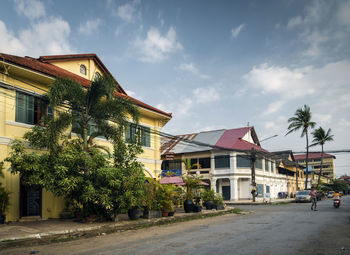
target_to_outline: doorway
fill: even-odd
[[[30,216],[40,216],[41,218],[42,200],[42,189],[40,186],[36,185],[27,185],[21,184],[20,189],[20,215],[21,217]]]
[[[230,200],[230,186],[222,186],[222,190],[223,200]]]

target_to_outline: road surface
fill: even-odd
[[[0,254],[28,254],[32,251],[38,251],[37,255],[46,254],[102,254],[106,255],[113,254],[224,254],[252,254],[256,255],[281,254],[350,254],[350,196],[342,198],[342,206],[336,210],[332,205],[332,200],[328,199],[318,203],[318,211],[310,211],[310,203],[296,204],[268,205],[236,206],[243,209],[255,211],[248,215],[229,215],[167,225],[129,231],[91,238],[42,246],[17,248],[0,251]]]

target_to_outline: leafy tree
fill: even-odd
[[[48,95],[51,107],[64,107],[68,105],[72,112],[72,124],[75,132],[78,134],[84,151],[88,151],[90,147],[95,146],[92,140],[98,136],[103,136],[109,139],[114,136],[120,135],[121,130],[128,124],[128,115],[135,121],[138,122],[139,113],[135,105],[129,100],[122,96],[116,97],[117,89],[116,84],[112,78],[104,75],[105,76],[98,76],[93,80],[88,88],[84,89],[79,83],[74,80],[66,78],[57,78],[50,88]],[[112,121],[116,124],[111,124],[108,120]]]
[[[288,131],[286,135],[291,134],[289,133],[295,132],[301,129],[302,130],[301,137],[307,136],[306,137],[306,174],[305,185],[305,189],[307,189],[308,177],[308,167],[309,145],[309,140],[308,136],[309,128],[313,128],[316,124],[315,122],[311,121],[312,113],[311,115],[310,107],[306,105],[303,106],[305,107],[297,109],[293,117],[292,117],[288,119],[288,123],[290,123],[288,127]]]
[[[328,129],[327,132],[321,127],[319,127],[319,128],[312,132],[313,138],[313,144],[310,145],[310,147],[318,145],[321,145],[321,163],[320,170],[318,178],[318,180],[316,188],[320,185],[320,178],[322,174],[323,161],[324,153],[324,145],[326,142],[333,141],[334,134],[333,136],[331,133],[331,129]]]
[[[73,113],[57,111],[56,118],[48,118],[43,120],[43,126],[35,127],[23,136],[33,149],[46,149],[40,152],[29,152],[23,141],[15,140],[12,145],[12,153],[4,160],[11,163],[11,173],[19,173],[23,182],[29,185],[40,185],[57,196],[63,196],[72,204],[83,207],[83,215],[96,214],[107,217],[140,204],[143,193],[144,174],[141,163],[137,162],[137,155],[143,151],[138,137],[133,143],[125,144],[123,138],[123,131],[128,122],[128,116],[137,122],[139,114],[135,105],[127,99],[120,96],[115,97],[117,87],[111,78],[103,76],[95,79],[87,89],[82,88],[80,84],[72,80],[59,78],[54,82],[49,91],[48,96],[52,107],[61,108],[69,107]],[[109,151],[105,148],[94,144],[94,139],[98,136],[103,136],[113,142],[113,161],[111,161]],[[75,131],[78,135],[78,139],[70,139],[65,133],[70,125],[75,126]]]

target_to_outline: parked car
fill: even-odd
[[[310,191],[308,190],[304,190],[302,191],[297,191],[295,198],[295,201],[298,202],[311,202],[311,200]]]
[[[335,191],[329,191],[327,198],[328,197],[329,198],[333,198],[334,192]]]

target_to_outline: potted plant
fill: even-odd
[[[209,188],[206,188],[202,194],[202,198],[204,202],[203,205],[207,208],[205,209],[210,210],[214,208],[215,192],[215,191]]]
[[[192,212],[193,211],[194,203],[193,204],[194,191],[199,187],[201,180],[200,178],[195,176],[187,175],[187,176],[183,178],[185,183],[185,187],[186,189],[185,194],[184,209],[186,213]]]
[[[223,198],[220,194],[216,194],[215,196],[214,203],[217,210],[224,210],[224,207]]]
[[[143,215],[142,217],[147,219],[154,218],[160,218],[161,216],[161,198],[162,194],[161,185],[158,181],[154,180],[155,179],[148,178],[146,182],[144,184],[144,194],[142,203],[143,205]]]
[[[174,212],[173,198],[172,200],[172,198],[175,190],[175,186],[173,185],[162,185],[162,197],[161,204],[162,212],[162,216],[165,217],[169,215],[169,212]]]

